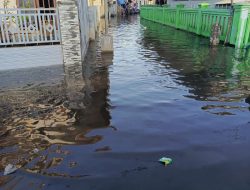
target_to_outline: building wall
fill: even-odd
[[[181,1],[172,0],[168,0],[167,3],[168,4],[173,7],[174,7],[178,4],[185,4],[185,7],[189,7],[194,8],[199,7],[197,6],[201,3],[205,3],[203,2],[209,3],[212,7],[217,1],[218,3],[218,0],[214,0],[200,1],[193,0]]]
[[[35,0],[0,0],[0,8],[3,8],[4,6],[4,2],[8,2],[5,4],[7,4],[7,8],[31,8],[35,7]]]
[[[95,40],[96,38],[96,34],[98,30],[98,28],[100,21],[100,17],[98,13],[98,6],[90,6],[88,7],[89,11],[89,36],[90,40]]]
[[[4,6],[4,2],[7,6],[7,8],[32,8],[39,7],[39,0],[0,0],[0,8],[3,8]],[[55,4],[56,0],[53,0],[53,2],[50,0],[51,2],[50,7],[54,7],[56,3]],[[47,2],[43,4],[46,6],[46,3],[48,6],[48,0],[44,0],[42,1]]]
[[[35,6],[35,1],[33,0],[18,0],[16,4],[18,8],[34,8]]]
[[[7,8],[16,8],[16,0],[9,0],[7,4]],[[4,2],[6,2],[6,0],[0,0],[0,8],[3,8],[4,6]]]
[[[98,14],[100,17],[104,17],[104,0],[88,0],[88,4],[91,6],[97,6],[98,8]]]
[[[97,11],[96,7],[92,7],[91,12],[88,6],[88,0],[57,0],[57,5],[59,12],[59,18],[61,37],[61,45],[63,53],[63,61],[65,65],[69,65],[79,63],[81,64],[86,54],[89,43],[90,37],[90,29],[95,34],[97,27]],[[8,8],[14,8],[17,0],[9,0]],[[4,0],[0,0],[1,6],[3,7]],[[91,20],[89,15],[92,15]],[[23,1],[29,1],[25,0]]]
[[[174,7],[178,4],[185,4],[186,7],[196,8],[201,3],[209,3],[211,7],[215,7],[215,4],[218,3],[229,3],[232,1],[230,0],[188,0],[184,1],[180,0],[182,1],[171,0],[167,0],[167,4],[168,4],[173,7]],[[233,0],[234,3],[249,2],[249,0]]]

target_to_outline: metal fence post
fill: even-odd
[[[197,15],[198,13],[197,18],[197,25],[196,28],[197,26],[196,30],[196,34],[200,35],[201,33],[202,19],[202,8],[199,7],[198,10]]]
[[[235,45],[236,48],[244,48],[245,45],[248,45],[243,43],[246,41],[245,40],[249,38],[249,30],[247,27],[247,26],[249,27],[247,21],[249,16],[250,10],[250,5],[248,4],[238,4],[234,5],[234,11],[232,28],[230,38],[230,43]],[[248,35],[248,37],[245,36]]]
[[[179,20],[180,12],[180,8],[177,8],[176,11],[176,21],[175,26],[178,30],[179,28]]]
[[[178,30],[180,27],[179,28],[180,14],[180,9],[185,7],[185,5],[183,4],[177,4],[176,7],[176,13],[175,17],[176,15],[176,21],[175,26]]]

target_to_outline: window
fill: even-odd
[[[16,2],[18,8],[54,8],[56,4],[56,0],[16,0],[17,4]]]

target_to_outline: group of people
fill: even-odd
[[[136,0],[117,0],[118,4],[119,5],[120,5],[122,10],[121,13],[122,15],[126,15],[135,14],[139,13],[138,2],[137,4]]]
[[[155,4],[157,5],[161,5],[161,6],[165,4],[167,4],[167,0],[155,0]]]

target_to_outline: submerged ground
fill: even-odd
[[[0,165],[1,175],[0,179],[1,189],[57,189],[112,190],[110,189],[131,190],[173,189],[178,190],[246,190],[250,189],[250,151],[250,119],[249,115],[250,99],[250,61],[249,52],[245,52],[245,57],[233,48],[220,46],[213,48],[209,47],[209,40],[135,17],[131,17],[112,21],[110,31],[114,37],[114,55],[102,55],[95,48],[98,44],[92,43],[84,63],[69,67],[56,66],[21,70],[0,72]],[[14,174],[3,176],[4,167],[11,162],[19,168]],[[165,167],[156,161],[163,156],[172,158],[174,163]]]

